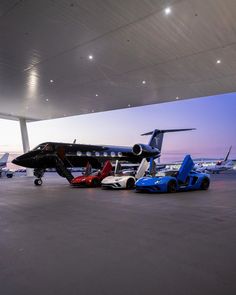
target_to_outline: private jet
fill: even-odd
[[[9,153],[6,153],[1,157],[0,162],[0,177],[2,177],[4,175],[8,177],[8,178],[12,178],[13,174],[13,172],[8,169],[7,166],[7,162],[9,157]]]
[[[144,157],[148,159],[160,157],[164,133],[194,130],[193,128],[186,129],[174,129],[162,130],[156,129],[153,131],[142,134],[144,136],[151,135],[151,138],[148,144],[139,143],[134,145],[133,147],[111,146],[99,145],[93,145],[70,143],[47,142],[39,145],[32,150],[14,159],[12,162],[17,165],[29,168],[34,168],[34,174],[37,179],[35,179],[35,185],[42,185],[42,176],[47,168],[55,168],[57,172],[60,176],[65,177],[70,184],[74,177],[67,168],[74,167],[85,167],[88,162],[95,168],[100,169],[103,164],[108,160],[113,161],[118,160],[123,162],[136,163],[140,163]]]
[[[207,166],[205,167],[205,171],[209,172],[213,174],[219,174],[220,172],[229,170],[233,169],[233,167],[234,165],[232,160],[228,160],[228,158],[230,154],[232,147],[233,146],[231,146],[224,160],[219,160],[215,165]]]

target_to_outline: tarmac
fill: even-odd
[[[32,178],[18,177],[11,179],[0,179],[0,295],[7,295],[108,295],[173,295],[221,295],[236,295],[236,173],[232,171],[226,174],[212,175],[211,188],[207,191],[200,191],[171,194],[138,194],[133,191],[116,191],[96,189],[71,188],[64,179],[55,176],[46,178],[42,187],[35,187]]]

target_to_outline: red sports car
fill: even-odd
[[[101,181],[106,177],[109,175],[112,170],[112,166],[110,162],[111,161],[106,161],[102,170],[103,171],[98,171],[94,173],[91,173],[91,167],[89,164],[87,165],[85,174],[81,176],[76,177],[71,181],[71,185],[73,186],[80,187],[97,187],[101,185]]]

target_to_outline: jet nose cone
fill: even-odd
[[[18,160],[17,162],[17,158],[14,158],[12,161],[13,164],[17,164]]]
[[[20,162],[18,158],[20,157],[18,157],[12,160],[13,165],[14,164],[19,165],[21,164],[18,162]]]
[[[17,164],[15,165],[22,166],[28,168],[35,168],[37,166],[38,162],[35,157],[39,154],[38,153],[37,151],[31,151],[19,156],[12,161],[12,163]]]
[[[14,159],[13,159],[12,163],[17,165],[19,166],[28,167],[30,163],[30,162],[27,156],[23,155],[22,155],[18,157]]]

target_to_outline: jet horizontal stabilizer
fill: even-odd
[[[152,132],[163,133],[176,132],[185,131],[196,130],[196,128],[189,128],[185,129],[168,129],[162,130],[156,129],[152,131],[142,134],[140,135],[142,136],[151,135],[154,133]]]
[[[186,131],[195,130],[195,128],[185,128],[183,129],[168,129],[162,130],[156,129],[150,132],[149,132],[142,134],[142,136],[151,135],[152,135],[150,140],[148,144],[150,146],[159,150],[160,153],[161,151],[163,139],[163,137],[165,133],[174,132]]]

